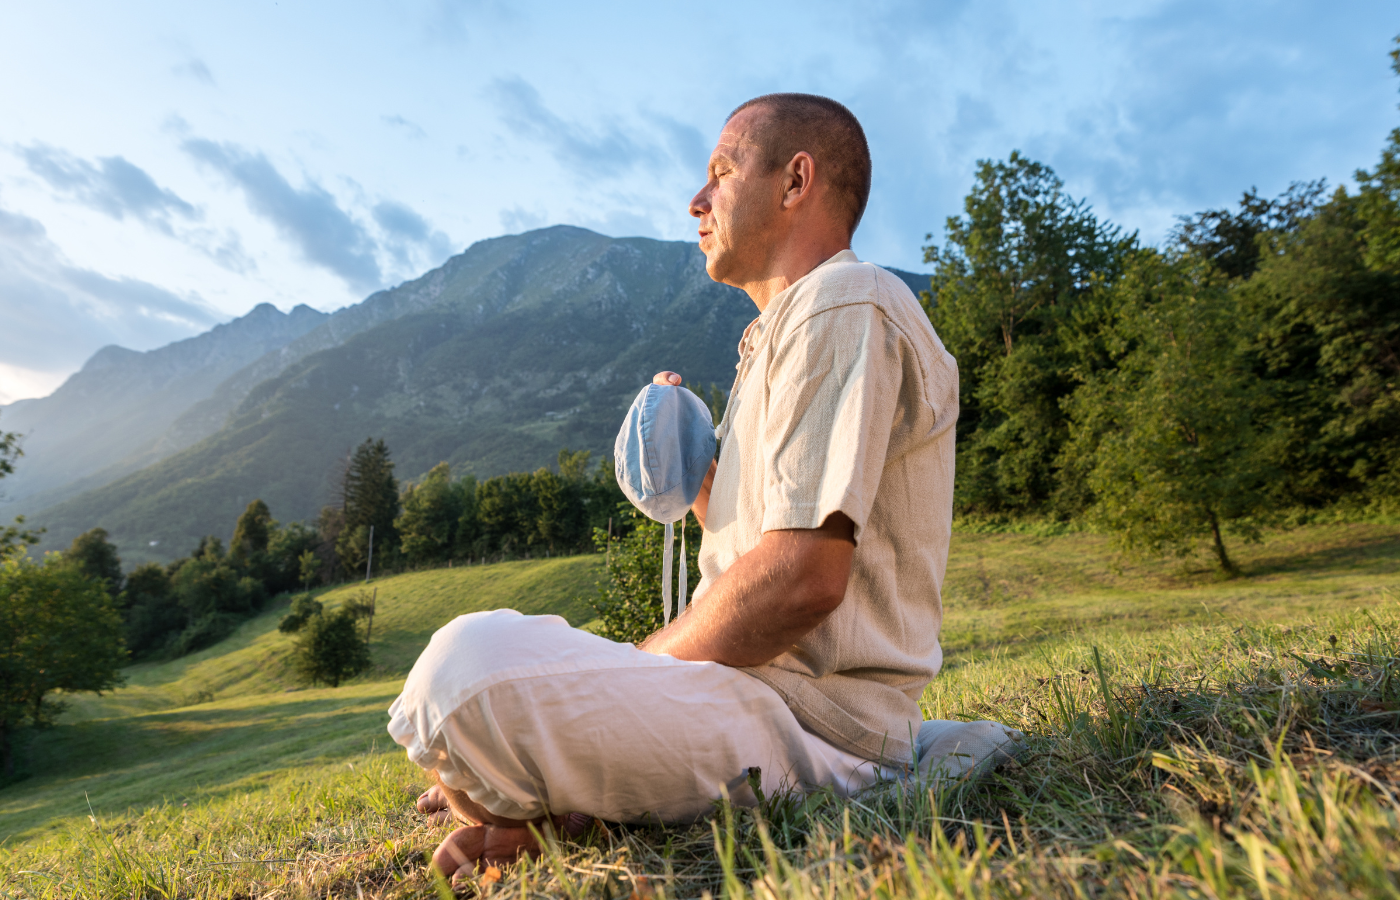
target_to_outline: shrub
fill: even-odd
[[[335,688],[342,681],[367,669],[371,663],[368,645],[368,635],[361,636],[358,630],[358,620],[373,617],[373,600],[361,592],[333,613],[327,613],[319,602],[306,595],[299,596],[293,602],[291,613],[278,626],[282,632],[299,634],[293,653],[294,667],[301,678],[309,684],[325,683]]]
[[[598,597],[591,604],[602,623],[595,632],[614,641],[638,644],[663,626],[661,585],[664,527],[627,505],[620,505],[618,519],[631,528],[625,537],[609,539],[605,529],[594,529],[594,539],[599,551],[607,553],[607,581],[599,583]],[[686,563],[688,570],[688,595],[699,582],[698,557],[701,529],[692,516],[685,519]],[[673,568],[673,577],[678,579],[678,571]],[[677,548],[681,531],[677,527]]]

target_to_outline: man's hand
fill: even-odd
[[[832,514],[819,529],[781,530],[764,533],[756,547],[738,559],[688,612],[640,645],[647,652],[693,661],[712,661],[736,667],[762,665],[787,650],[835,611],[844,599],[855,547],[854,524],[840,512]]]

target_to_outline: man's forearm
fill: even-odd
[[[780,655],[827,618],[840,605],[845,593],[854,549],[853,526],[849,518],[837,512],[820,529],[775,531],[764,534],[758,546],[735,562],[698,602],[676,621],[644,642],[641,649],[692,661],[713,661],[733,666],[757,666]]]
[[[713,483],[717,470],[717,462],[713,460],[702,483],[701,489],[691,510],[703,530],[708,509],[708,503]]]

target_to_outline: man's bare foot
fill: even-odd
[[[434,785],[419,796],[415,804],[418,811],[427,815],[430,823],[440,825],[448,824],[455,819],[445,794],[440,785]]]
[[[541,847],[529,826],[467,825],[454,830],[439,846],[432,856],[432,863],[448,879],[457,882],[472,875],[481,866],[515,863],[522,855],[537,856]],[[575,837],[582,834],[592,822],[591,817],[580,813],[555,818],[555,827],[565,835]],[[536,832],[541,828],[542,824],[536,826]]]

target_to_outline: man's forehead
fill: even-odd
[[[725,158],[733,160],[743,153],[744,148],[754,146],[754,117],[747,114],[751,111],[745,108],[725,123],[712,154],[712,159]]]

